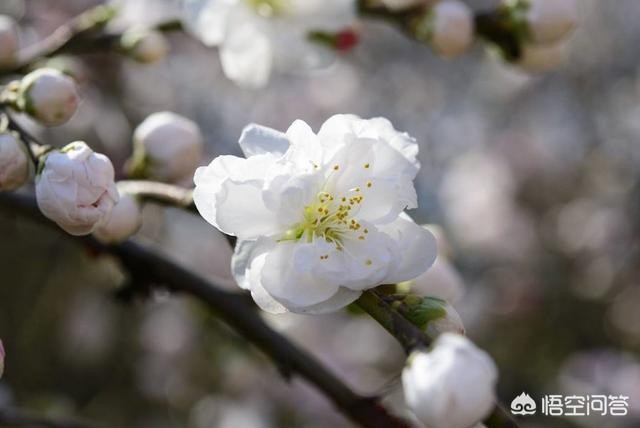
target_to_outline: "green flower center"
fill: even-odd
[[[335,195],[325,190],[320,191],[309,205],[304,207],[302,221],[296,224],[284,233],[280,241],[297,241],[303,239],[310,243],[317,238],[321,238],[335,245],[338,250],[344,249],[342,243],[346,233],[357,233],[357,239],[364,240],[369,232],[367,228],[363,228],[359,222],[354,216],[357,212],[365,197],[362,192],[360,187],[354,187],[348,191],[348,195]],[[369,188],[374,184],[370,180],[364,185]],[[333,169],[338,170],[338,164]]]

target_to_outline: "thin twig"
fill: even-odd
[[[388,413],[375,397],[363,397],[358,395],[310,355],[293,344],[266,324],[249,301],[241,294],[224,291],[200,276],[176,264],[158,252],[130,241],[114,246],[107,246],[90,237],[75,237],[64,234],[67,239],[85,244],[97,252],[115,256],[135,278],[144,278],[150,286],[156,287],[163,286],[173,291],[185,293],[198,298],[204,302],[226,323],[270,357],[285,373],[298,374],[317,387],[336,407],[353,421],[364,427],[377,428],[405,428],[409,426],[406,422]],[[40,213],[33,196],[14,193],[0,194],[0,207],[52,227],[56,227]]]

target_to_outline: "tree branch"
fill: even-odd
[[[336,407],[353,421],[364,427],[375,428],[405,428],[409,426],[406,422],[391,415],[386,411],[375,397],[363,397],[358,395],[305,351],[300,349],[283,336],[271,329],[262,319],[252,303],[248,302],[242,294],[223,291],[200,276],[176,264],[155,251],[130,241],[114,246],[107,246],[90,237],[75,237],[63,234],[66,239],[85,244],[97,252],[111,255],[118,259],[134,278],[143,278],[153,287],[165,286],[173,291],[189,294],[205,302],[222,320],[266,354],[286,373],[297,374],[316,386]],[[0,195],[0,207],[52,227],[56,227],[39,212],[34,198],[29,195],[9,193]]]

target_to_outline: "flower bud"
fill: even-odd
[[[108,219],[97,227],[93,235],[100,241],[107,244],[111,244],[124,241],[138,231],[142,223],[142,216],[140,203],[135,196],[121,193],[119,201],[114,206]]]
[[[158,112],[149,116],[135,129],[133,137],[134,151],[131,163],[132,175],[144,177],[152,177],[164,181],[175,182],[192,175],[195,170],[200,164],[203,146],[203,138],[196,123],[184,117],[171,112]]]
[[[107,221],[114,205],[118,200],[118,194],[114,180],[114,170],[110,160],[103,154],[96,153],[83,142],[74,142],[57,151],[49,153],[41,163],[41,171],[36,178],[36,195],[38,206],[44,215],[55,222],[68,233],[74,235],[85,235],[90,233],[103,222]]]
[[[57,70],[49,68],[42,68],[28,74],[21,80],[16,104],[18,109],[28,114],[45,126],[58,126],[69,121],[76,111],[79,101],[75,83],[70,77]]]
[[[4,366],[5,354],[5,350],[1,339],[0,342],[0,378],[1,378],[4,372]]]
[[[576,0],[529,0],[529,8],[526,15],[526,19],[531,39],[536,43],[553,43],[558,41],[567,35],[576,26],[578,19],[578,6]]]
[[[156,62],[164,58],[169,50],[169,45],[164,35],[160,31],[141,29],[133,29],[124,33],[121,40],[121,45],[125,53],[136,61],[144,64],[148,64]]]
[[[418,25],[416,29],[416,37],[422,40],[429,42],[436,52],[445,57],[453,57],[464,53],[472,45],[474,34],[474,24],[473,13],[466,4],[458,0],[444,0],[435,4],[426,16]]]
[[[410,294],[403,297],[402,300],[397,301],[396,308],[398,310],[415,325],[422,329],[430,338],[434,339],[443,333],[449,333],[464,334],[465,331],[462,320],[456,310],[448,303],[444,300],[433,297],[424,297]]]
[[[16,63],[19,46],[18,28],[16,22],[12,17],[5,15],[0,15],[0,69],[5,69],[12,66]]]
[[[430,352],[414,351],[408,359],[402,374],[403,389],[408,406],[421,422],[431,428],[468,428],[484,419],[491,411],[495,402],[495,387],[497,379],[497,368],[489,355],[463,336],[455,334],[445,333],[436,340]]]
[[[0,191],[9,191],[14,190],[20,187],[26,182],[29,177],[30,169],[30,160],[24,144],[19,140],[17,136],[10,132],[5,132],[0,134]]]
[[[567,57],[567,45],[562,43],[547,45],[537,45],[525,44],[522,49],[521,57],[517,60],[517,65],[528,72],[537,73],[550,71],[558,68],[564,63]]]

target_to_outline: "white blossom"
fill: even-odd
[[[431,11],[432,16],[431,43],[436,52],[445,57],[451,57],[459,55],[467,51],[473,42],[474,36],[474,21],[473,14],[469,7],[463,2],[458,0],[442,0],[434,5]]]
[[[290,70],[314,68],[326,62],[327,53],[325,48],[310,41],[309,33],[314,31],[337,32],[343,30],[354,22],[356,14],[355,0],[186,0],[184,19],[189,29],[205,43],[211,46],[218,46],[222,67],[225,75],[239,85],[253,88],[265,86],[273,69]]]
[[[554,43],[567,36],[573,29],[576,25],[578,20],[578,5],[577,0],[529,0],[529,8],[526,14],[526,18],[531,38],[536,43]]]
[[[18,96],[18,107],[45,126],[58,126],[67,122],[76,112],[79,101],[75,83],[73,79],[59,71],[51,68],[41,68],[26,75],[21,81]]]
[[[195,172],[194,202],[203,217],[222,232],[239,237],[231,267],[240,287],[250,290],[257,303],[269,312],[328,312],[354,301],[364,290],[383,283],[394,283],[414,278],[426,270],[433,262],[437,253],[435,239],[427,230],[415,224],[402,210],[418,206],[413,181],[420,166],[416,158],[418,147],[412,138],[395,130],[388,120],[381,118],[365,120],[353,115],[336,115],[326,121],[316,135],[304,121],[294,121],[285,134],[257,125],[249,125],[242,133],[240,145],[246,157],[221,156]]]
[[[110,244],[124,241],[138,231],[142,223],[142,215],[140,203],[135,196],[125,193],[120,193],[119,201],[114,206],[108,219],[97,227],[93,233],[96,238],[102,242]]]
[[[469,428],[489,415],[495,403],[495,386],[497,379],[497,368],[489,355],[463,336],[451,333],[444,333],[436,339],[430,352],[414,351],[410,356],[401,377],[407,404],[420,421],[430,428]]]
[[[150,176],[165,181],[175,182],[185,178],[191,176],[201,161],[203,146],[203,137],[196,123],[184,117],[174,113],[165,111],[151,114],[135,129],[133,137],[134,147],[134,161],[142,161],[145,165],[146,173]]]
[[[14,19],[7,15],[0,15],[0,69],[10,67],[16,63],[19,46],[18,28]]]
[[[17,189],[25,183],[29,177],[30,171],[30,160],[26,148],[13,133],[5,132],[0,135],[0,191],[8,191]]]
[[[62,150],[49,153],[45,158],[41,173],[36,177],[36,194],[38,206],[44,215],[55,222],[63,229],[73,235],[85,235],[91,233],[100,223],[108,220],[110,212],[119,198],[114,179],[114,169],[109,159],[104,155],[94,152],[83,142],[75,142],[65,146]]]

